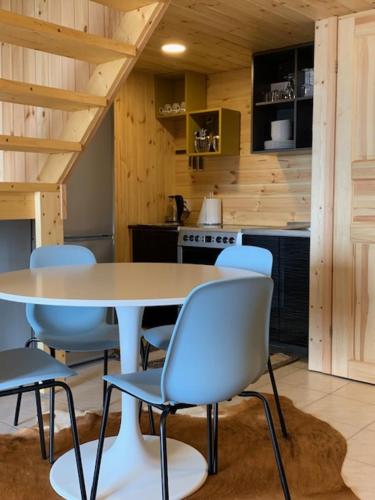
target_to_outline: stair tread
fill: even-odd
[[[74,111],[88,108],[89,107],[106,107],[107,103],[107,98],[100,96],[96,96],[82,92],[69,91],[63,89],[4,79],[0,79],[0,101],[57,109],[68,111]]]
[[[0,41],[41,51],[64,56],[75,59],[83,60],[95,64],[99,64],[123,58],[136,56],[136,48],[132,45],[77,30],[31,17],[25,16],[4,10],[0,10]]]
[[[0,150],[7,151],[29,152],[40,153],[61,153],[78,152],[82,151],[82,146],[79,142],[75,142],[52,139],[44,139],[31,137],[27,137],[7,135],[0,135]]]

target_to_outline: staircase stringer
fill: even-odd
[[[156,2],[136,10],[126,12],[122,15],[119,27],[116,31],[113,38],[119,41],[133,44],[136,48],[137,56],[132,58],[126,57],[98,65],[89,81],[86,92],[90,94],[106,97],[108,102],[107,108],[92,108],[71,113],[63,128],[60,139],[65,141],[80,142],[84,148],[92,137],[112,102],[118,89],[127,78],[150,37],[164,15],[169,5],[169,1]],[[49,155],[37,178],[38,182],[63,183],[79,157],[79,153],[58,154]]]

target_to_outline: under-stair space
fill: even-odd
[[[169,1],[129,0],[125,2],[118,0],[56,0],[52,2],[39,2],[0,0],[0,219],[36,219],[37,244],[58,243],[63,242],[64,190],[63,185],[70,171],[92,137],[113,100],[117,90],[128,76],[154,30],[166,11]]]

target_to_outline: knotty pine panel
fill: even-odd
[[[310,221],[311,161],[311,154],[296,154],[268,155],[250,154],[251,106],[251,68],[210,75],[208,79],[208,108],[225,107],[241,111],[241,151],[239,156],[204,159],[204,167],[201,171],[189,169],[187,156],[176,156],[176,191],[191,201],[192,213],[188,221],[194,223],[197,219],[203,197],[211,192],[223,200],[223,223],[249,225],[256,224],[283,225],[290,221]],[[182,139],[181,134],[177,139],[179,146]]]
[[[130,244],[127,226],[131,224],[144,223],[142,224],[163,222],[166,213],[167,195],[174,193],[174,154],[175,148],[173,136],[161,124],[155,117],[154,96],[154,80],[153,75],[139,72],[133,72],[122,87],[115,100],[115,180],[116,218],[116,259],[119,261],[130,260]]]
[[[85,88],[95,67],[83,61],[78,61],[68,58],[20,47],[13,46],[3,43],[0,47],[0,77],[21,81],[71,90],[81,90]],[[114,30],[114,24],[118,23],[118,17],[111,9],[87,0],[0,0],[0,9],[8,10],[72,28],[104,36],[111,34]],[[69,114],[65,112],[45,108],[0,102],[0,134],[11,135],[25,135],[30,137],[49,138],[59,138]],[[46,155],[14,152],[0,152],[0,181],[34,182],[46,159]]]

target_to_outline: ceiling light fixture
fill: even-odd
[[[164,53],[173,55],[180,54],[184,53],[186,50],[186,46],[180,43],[167,43],[169,44],[164,44],[161,48],[161,49]]]

